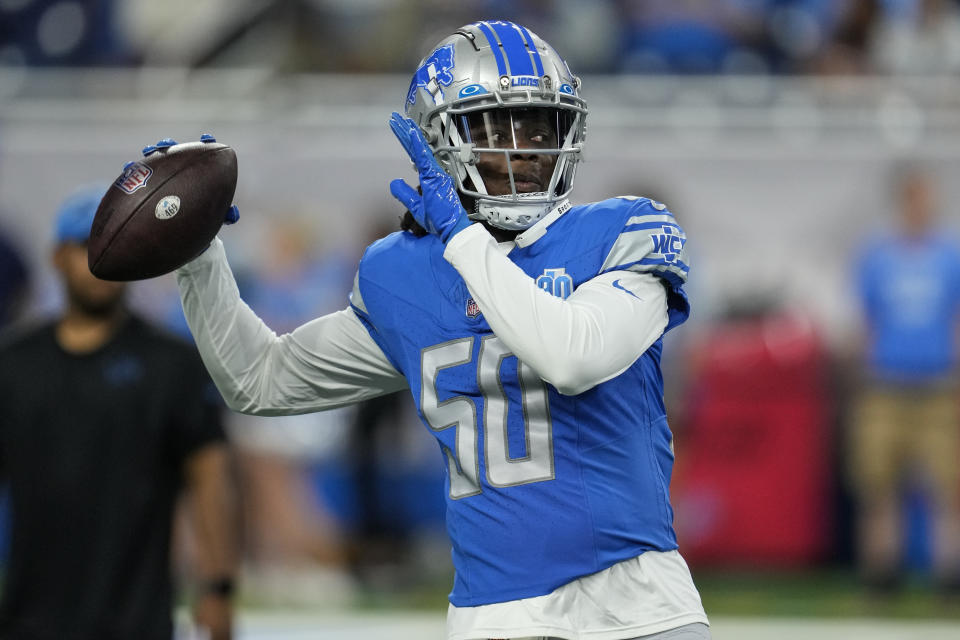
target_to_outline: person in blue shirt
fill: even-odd
[[[958,354],[957,333],[960,316],[960,247],[936,224],[933,177],[918,166],[906,167],[897,176],[898,229],[867,241],[855,266],[867,340],[863,389],[854,410],[849,455],[857,512],[858,549],[861,574],[867,586],[885,592],[897,586],[902,577],[900,507],[900,492],[911,477],[921,477],[930,498],[934,537],[933,551],[934,569],[939,586],[949,590],[960,588],[960,466],[956,463],[960,447],[960,417],[957,392]]]
[[[401,230],[371,244],[362,258],[348,306],[278,337],[241,301],[220,241],[176,272],[186,317],[208,368],[231,409],[255,414],[276,415],[324,410],[407,388],[429,433],[436,439],[446,473],[447,525],[456,573],[448,613],[449,640],[500,638],[709,639],[708,622],[688,568],[678,552],[669,493],[674,448],[665,413],[660,365],[663,333],[685,322],[690,310],[683,288],[687,275],[684,232],[664,204],[633,195],[573,206],[569,199],[584,141],[587,110],[579,80],[551,46],[523,26],[499,20],[468,24],[432,48],[414,74],[400,113],[394,113],[389,124],[416,169],[419,188],[396,179],[389,190],[407,209]]]

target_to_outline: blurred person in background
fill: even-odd
[[[244,591],[260,602],[282,606],[341,605],[353,596],[353,584],[346,571],[347,558],[342,527],[312,482],[313,471],[327,465],[344,447],[344,434],[352,417],[349,408],[316,414],[289,416],[255,416],[231,414],[227,427],[237,452],[238,469],[243,489],[244,528],[247,535]],[[315,222],[290,214],[271,217],[268,227],[258,234],[258,246],[264,251],[256,269],[248,267],[240,277],[243,300],[272,328],[285,334],[311,319],[337,309],[351,287],[359,250],[341,247],[323,252],[317,251]]]
[[[904,575],[902,505],[903,493],[910,483],[920,482],[929,500],[933,526],[933,569],[938,587],[955,594],[960,586],[960,430],[957,333],[960,328],[960,247],[936,222],[937,207],[933,176],[921,166],[899,167],[895,176],[898,228],[865,244],[855,268],[867,339],[862,392],[855,407],[848,444],[848,456],[856,506],[857,546],[861,576],[868,588],[885,594],[900,586]]]
[[[25,303],[29,282],[29,271],[21,251],[10,236],[0,229],[0,328],[17,320]]]
[[[763,30],[762,11],[736,0],[613,0],[622,19],[621,50],[617,56],[619,71],[638,73],[712,74],[722,72],[768,72],[767,63],[753,49],[762,42]]]
[[[894,4],[895,10],[888,10],[873,30],[870,51],[874,69],[883,73],[909,75],[956,74],[960,69],[960,6],[956,0],[902,0]]]
[[[822,47],[818,48],[812,59],[809,71],[823,75],[857,75],[871,72],[869,54],[872,35],[883,14],[883,2],[879,0],[846,0],[838,3],[838,7],[835,11],[835,21],[831,29],[827,30]]]
[[[0,636],[6,640],[171,639],[172,633],[173,583],[171,573],[171,539],[175,505],[183,487],[190,490],[197,585],[194,614],[196,623],[214,640],[231,638],[233,577],[236,551],[235,506],[218,398],[194,349],[151,326],[126,310],[125,284],[95,279],[87,266],[87,240],[103,187],[88,187],[68,197],[57,214],[52,261],[64,288],[66,307],[60,316],[39,326],[10,330],[0,345],[0,471],[9,488],[12,513],[11,545],[0,604]]]
[[[352,503],[356,513],[348,547],[350,567],[354,576],[365,586],[373,586],[391,580],[397,583],[409,583],[415,576],[403,573],[403,568],[411,555],[410,533],[398,519],[389,515],[389,510],[380,490],[391,474],[401,470],[403,464],[398,455],[402,448],[402,429],[406,426],[403,411],[412,409],[401,391],[372,398],[358,404],[349,430],[347,451],[350,465],[351,482],[355,497]],[[365,241],[370,244],[395,232],[396,222],[385,213],[370,228]],[[384,457],[378,454],[378,444],[385,441],[395,468],[383,468]],[[400,579],[386,578],[391,567]],[[394,490],[388,500],[396,503],[399,498]],[[393,475],[392,484],[396,485],[397,476]]]
[[[0,228],[0,329],[19,319],[25,307],[30,284],[31,273],[18,234],[4,223]],[[7,210],[4,205],[0,210],[0,220],[16,220],[16,213]]]
[[[204,361],[231,409],[264,416],[322,411],[408,388],[428,431],[436,438],[446,470],[447,521],[456,572],[446,620],[450,640],[529,637],[682,640],[709,639],[708,621],[689,570],[677,547],[668,489],[673,465],[672,436],[666,419],[660,364],[663,334],[687,320],[685,234],[664,204],[631,195],[572,207],[568,199],[584,139],[586,110],[579,81],[552,47],[527,29],[504,20],[468,24],[441,42],[421,61],[403,101],[407,119],[395,112],[389,124],[418,171],[421,192],[398,179],[389,190],[407,209],[401,230],[369,246],[361,261],[348,308],[319,317],[279,337],[242,301],[220,240],[176,273],[185,313]]]
[[[54,67],[115,65],[136,64],[139,58],[127,42],[123,30],[115,19],[116,9],[126,3],[113,0],[87,0],[83,2],[68,2],[61,0],[8,0],[0,2],[0,64]]]
[[[372,584],[384,575],[382,568],[392,564],[401,565],[409,553],[408,533],[395,518],[387,517],[387,510],[382,502],[379,487],[384,475],[380,468],[382,461],[377,454],[378,439],[382,435],[390,440],[392,448],[396,448],[399,441],[398,429],[402,427],[401,411],[405,408],[401,391],[370,399],[358,404],[356,415],[350,430],[349,452],[353,487],[355,494],[356,524],[349,549],[351,570],[361,582]]]

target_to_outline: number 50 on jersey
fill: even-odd
[[[476,382],[483,399],[483,416],[478,416],[477,403],[465,394],[438,401],[437,380],[443,369],[471,364],[475,336],[458,339],[423,349],[421,356],[421,411],[429,427],[437,432],[452,428],[456,430],[454,451],[442,445],[447,458],[450,478],[450,498],[459,499],[481,493],[480,472],[479,429],[484,429],[483,450],[486,484],[495,487],[507,487],[554,479],[554,456],[547,386],[530,367],[517,360],[516,372],[519,385],[505,384],[501,377],[506,358],[516,358],[496,335],[490,334],[479,338],[481,342],[476,369]],[[511,404],[521,407],[525,453],[523,457],[511,458],[508,441],[508,412]],[[511,403],[507,389],[518,389],[518,402]]]

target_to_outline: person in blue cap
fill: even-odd
[[[96,279],[87,266],[87,239],[104,188],[96,186],[79,190],[64,202],[56,217],[52,258],[66,297],[62,314],[39,325],[8,332],[0,342],[0,472],[9,489],[12,518],[10,555],[0,602],[0,637],[10,640],[137,638],[167,640],[173,636],[172,609],[174,601],[170,556],[173,514],[183,485],[190,490],[197,550],[195,571],[200,580],[194,618],[216,640],[231,638],[231,597],[236,556],[234,499],[220,405],[194,348],[139,319],[125,306],[125,284]]]

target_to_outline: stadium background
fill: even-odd
[[[47,259],[55,207],[80,183],[107,182],[146,144],[168,135],[184,141],[209,131],[238,150],[240,223],[221,234],[254,307],[279,331],[342,305],[363,245],[393,228],[400,211],[385,187],[391,178],[412,175],[385,122],[406,93],[410,72],[429,46],[460,23],[499,16],[522,22],[555,45],[581,77],[590,109],[586,161],[580,169],[575,196],[581,202],[617,194],[649,195],[667,203],[685,226],[693,259],[692,321],[668,343],[668,390],[678,456],[674,492],[678,532],[719,638],[805,635],[943,638],[960,635],[960,607],[940,601],[929,588],[929,531],[923,494],[904,496],[910,583],[903,595],[879,608],[860,591],[852,565],[851,503],[843,480],[844,431],[861,335],[849,271],[857,248],[868,235],[889,225],[893,211],[891,175],[899,163],[922,161],[937,181],[941,216],[949,228],[957,227],[960,159],[960,8],[951,0],[516,1],[364,0],[108,1],[0,0],[0,229],[21,251],[32,275],[22,319],[45,315],[61,303]],[[439,637],[449,574],[436,453],[414,420],[403,418],[374,430],[365,446],[377,471],[358,482],[351,411],[266,425],[232,416],[238,446],[296,469],[301,502],[292,505],[323,541],[266,541],[244,577],[242,637],[359,637],[385,627],[412,637]],[[351,571],[345,542],[359,529],[358,483],[378,497],[378,556],[366,559],[362,576]],[[132,304],[172,327],[182,329],[173,281],[167,277],[135,285]],[[930,28],[917,16],[935,11]]]

